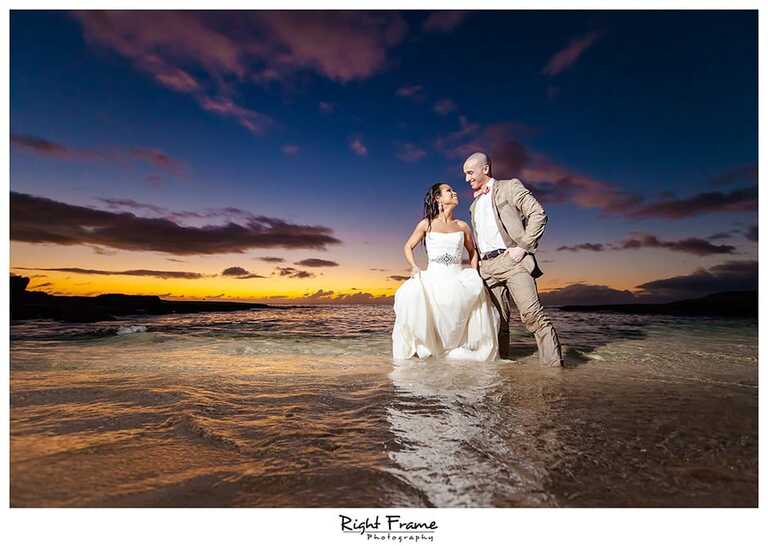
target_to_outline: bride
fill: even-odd
[[[424,202],[424,218],[417,225],[404,246],[404,255],[412,268],[411,277],[402,284],[395,294],[394,307],[396,318],[392,335],[394,359],[400,359],[436,357],[483,361],[496,359],[498,355],[498,342],[499,314],[491,302],[482,280],[477,271],[478,255],[469,225],[452,217],[458,202],[458,195],[448,184],[440,183],[433,185],[426,194]],[[413,248],[424,240],[429,261],[427,269],[423,271],[414,263]],[[462,257],[465,247],[470,257],[470,268],[462,268]]]

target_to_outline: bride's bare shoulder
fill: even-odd
[[[425,219],[423,219],[417,223],[413,230],[412,237],[417,236],[423,237],[426,233],[429,227],[428,221]]]
[[[460,220],[456,219],[458,220],[455,220],[457,226],[462,230],[466,232],[470,230],[470,226],[464,221]]]
[[[429,226],[429,221],[425,218],[418,222],[415,228],[415,230],[424,231],[426,231]]]

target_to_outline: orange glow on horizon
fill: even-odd
[[[380,276],[366,279],[358,278],[353,283],[341,276],[326,276],[307,279],[293,279],[276,276],[253,279],[242,279],[214,276],[195,279],[164,279],[146,276],[116,275],[98,275],[48,271],[15,269],[11,267],[11,273],[31,278],[27,289],[31,291],[42,291],[53,295],[92,296],[110,293],[117,293],[129,295],[156,295],[164,298],[189,300],[216,299],[258,301],[273,299],[277,296],[284,296],[280,299],[301,299],[318,291],[333,291],[333,296],[345,294],[369,293],[375,296],[392,296],[401,283],[393,281],[391,286],[383,286]]]

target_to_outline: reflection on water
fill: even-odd
[[[502,408],[503,398],[499,362],[478,366],[476,362],[434,362],[427,365],[421,362],[397,361],[390,376],[394,384],[396,397],[387,411],[392,430],[397,436],[400,449],[391,454],[404,479],[423,491],[433,506],[553,505],[555,500],[544,490],[545,462],[525,456],[520,443],[532,440],[524,434],[515,435],[516,419],[531,421],[531,415],[522,417],[523,408]],[[544,408],[528,408],[539,418],[543,417]]]
[[[11,327],[11,501],[14,506],[746,506],[757,503],[757,331],[755,322],[551,312],[565,350],[567,369],[538,368],[533,338],[513,324],[514,360],[488,363],[392,361],[390,334],[393,318],[391,306],[351,306],[144,317],[86,325],[65,325],[47,321],[18,322]]]

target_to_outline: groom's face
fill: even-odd
[[[465,175],[465,179],[475,191],[481,188],[490,178],[488,175],[488,166],[482,162],[477,160],[472,160],[465,162],[463,169]]]

